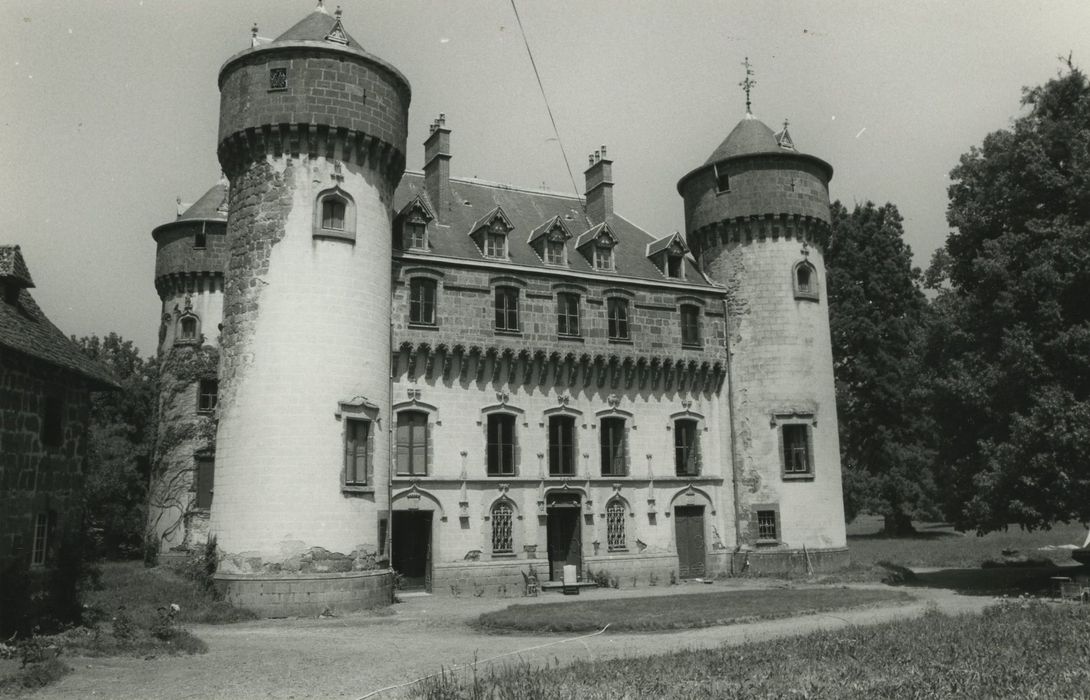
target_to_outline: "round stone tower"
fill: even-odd
[[[704,164],[682,177],[677,187],[684,200],[688,243],[708,276],[728,288],[729,392],[739,544],[770,569],[785,565],[791,554],[805,547],[814,567],[832,568],[847,563],[832,356],[823,253],[830,222],[828,184],[834,171],[827,162],[796,150],[786,126],[778,135],[748,112]]]
[[[225,266],[226,262],[227,183],[225,179],[208,190],[196,203],[182,210],[174,221],[156,227],[151,234],[157,245],[155,285],[162,303],[158,348],[160,384],[157,438],[149,499],[148,532],[161,557],[184,556],[190,546],[205,542],[211,498],[217,388],[219,329],[222,317]]]
[[[258,38],[255,25],[252,46],[227,60],[218,74],[221,99],[218,156],[230,183],[224,308],[212,529],[223,557],[218,576],[229,589],[286,572],[350,572],[373,567],[382,550],[388,484],[391,280],[391,199],[403,173],[410,86],[399,70],[364,51],[341,25],[340,11],[330,16],[320,4],[316,10],[272,42]],[[244,603],[266,609],[265,601],[234,597]]]

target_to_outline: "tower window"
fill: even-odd
[[[344,202],[337,199],[328,198],[322,201],[322,228],[332,230],[343,231],[345,228],[345,219],[346,207]]]
[[[810,426],[806,423],[786,423],[781,426],[781,435],[783,466],[783,475],[785,479],[803,477],[813,477],[813,465]]]
[[[397,417],[396,451],[397,475],[423,476],[427,474],[427,414],[421,411],[401,411]]]
[[[49,515],[46,513],[40,513],[36,515],[34,533],[32,547],[31,562],[32,566],[43,566],[46,562],[46,558],[49,530]]]
[[[575,463],[576,451],[574,442],[575,436],[575,419],[570,416],[550,416],[549,421],[549,472],[551,476],[570,476],[575,474]]]
[[[628,300],[616,297],[607,299],[607,314],[608,334],[609,340],[630,340],[628,312]]]
[[[371,463],[370,456],[370,432],[371,422],[365,419],[351,418],[345,418],[345,484],[351,486],[367,486],[370,482]]]
[[[715,165],[715,171],[717,193],[730,192],[730,187],[729,176],[725,168],[721,168],[719,165]]]
[[[675,452],[675,468],[677,476],[698,476],[700,472],[700,464],[697,421],[690,419],[679,419],[674,422]]]
[[[617,417],[602,418],[600,426],[601,472],[602,476],[623,476],[627,474],[626,423],[625,419]]]
[[[199,381],[198,398],[198,413],[205,414],[210,414],[215,410],[218,400],[218,379],[203,379]]]
[[[203,231],[195,233],[194,244],[194,249],[205,249],[207,246],[207,234]]]
[[[61,396],[46,396],[44,402],[44,413],[41,424],[40,437],[41,444],[45,446],[57,447],[63,443],[64,423],[64,402]]]
[[[816,300],[819,298],[816,268],[808,261],[804,260],[796,264],[793,275],[794,293],[796,299],[803,299]]]
[[[432,326],[436,325],[436,306],[437,286],[435,281],[427,278],[417,277],[410,280],[410,315],[409,320],[411,324],[427,325]]]
[[[487,475],[492,476],[515,475],[515,416],[510,414],[492,414],[487,417]]]
[[[680,317],[682,341],[682,345],[687,346],[700,346],[701,342],[700,313],[700,308],[694,305],[687,304],[681,306],[680,313]]]
[[[214,476],[214,457],[197,457],[195,464],[196,472],[193,489],[196,493],[196,508],[200,510],[209,510],[212,503]]]
[[[519,315],[518,311],[519,297],[519,289],[512,287],[496,287],[494,298],[495,324],[494,328],[498,331],[513,332],[519,332]]]
[[[270,68],[270,75],[269,90],[287,90],[287,68],[282,67],[278,68]]]
[[[564,336],[580,336],[579,313],[579,306],[580,300],[579,295],[571,293],[558,293],[557,298],[558,330],[558,334]]]
[[[179,322],[178,331],[178,340],[182,342],[197,342],[199,337],[199,325],[197,317],[192,315],[182,316]]]

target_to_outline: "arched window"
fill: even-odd
[[[513,519],[513,507],[509,502],[501,500],[495,503],[491,510],[492,548],[492,554],[514,554]]]
[[[804,260],[795,265],[793,277],[794,294],[796,299],[804,299],[817,300],[819,296],[817,273],[815,267],[809,262]]]
[[[698,425],[697,421],[692,419],[679,419],[674,422],[675,454],[675,462],[676,476],[699,476],[701,467]]]
[[[626,510],[624,505],[620,500],[614,499],[606,507],[607,548],[609,552],[625,551],[627,547],[625,524],[625,518]]]
[[[181,342],[197,342],[199,338],[199,321],[197,317],[193,315],[188,315],[183,317],[179,320],[177,340]]]
[[[319,194],[316,200],[314,228],[314,236],[345,239],[355,241],[355,206],[351,197],[337,187]]]

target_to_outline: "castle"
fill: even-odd
[[[604,146],[589,157],[584,198],[451,176],[452,133],[442,115],[431,124],[421,172],[405,171],[410,86],[398,69],[368,53],[322,5],[271,42],[259,39],[222,65],[218,156],[227,179],[152,233],[157,245],[155,284],[162,302],[160,428],[148,526],[163,556],[195,548],[214,534],[221,559],[216,577],[232,599],[266,612],[360,607],[380,599],[394,569],[404,585],[445,591],[517,590],[531,566],[544,581],[557,582],[568,563],[584,578],[604,575],[640,585],[733,573],[827,569],[847,564],[823,246],[828,237],[830,164],[796,149],[786,127],[777,134],[748,112],[707,159],[679,180],[686,234],[645,232],[614,211],[612,165]]]

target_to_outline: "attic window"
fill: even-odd
[[[604,243],[600,241],[593,247],[593,265],[596,270],[611,271],[614,269],[614,259],[612,246],[607,242]]]
[[[426,222],[417,219],[413,219],[404,222],[404,245],[406,249],[417,250],[428,250]]]
[[[287,90],[287,68],[283,67],[278,68],[270,68],[270,78],[269,91]]]
[[[682,279],[684,270],[683,261],[683,256],[677,255],[667,255],[666,260],[667,264],[666,267],[667,277],[673,279]]]
[[[485,237],[485,249],[484,253],[486,257],[503,258],[507,258],[507,235],[502,231],[495,228],[486,232]]]
[[[555,265],[566,265],[565,257],[566,249],[563,240],[550,240],[546,242],[545,255],[545,260],[546,264]]]
[[[721,193],[730,191],[729,176],[725,169],[721,170],[719,166],[714,166],[715,171],[717,192]]]

